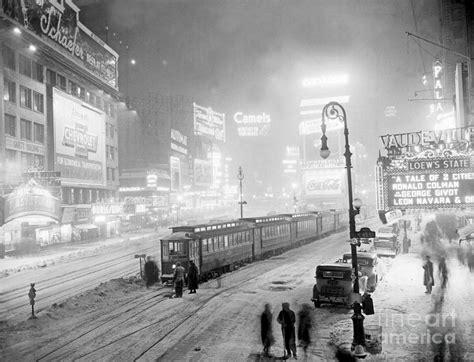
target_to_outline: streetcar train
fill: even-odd
[[[163,283],[172,281],[175,264],[180,262],[187,272],[190,260],[194,261],[200,272],[201,280],[206,280],[235,269],[241,264],[275,255],[284,251],[310,242],[329,234],[343,229],[347,223],[347,212],[339,211],[324,211],[293,214],[284,214],[224,221],[219,221],[191,226],[176,226],[171,228],[172,232],[161,239],[161,255],[162,279]]]

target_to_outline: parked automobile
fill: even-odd
[[[357,257],[359,276],[359,280],[362,280],[362,284],[360,281],[359,286],[362,293],[365,291],[370,293],[374,292],[376,288],[379,281],[383,279],[384,270],[381,263],[380,264],[376,253],[372,252],[357,252]],[[352,253],[344,253],[341,262],[346,264],[352,265]],[[366,280],[362,279],[366,276]]]
[[[378,229],[376,233],[376,237],[374,241],[374,245],[375,251],[379,257],[382,256],[391,257],[395,257],[400,251],[400,243],[397,234],[393,232],[393,228],[389,226],[385,226]]]
[[[353,289],[354,278],[351,265],[344,263],[329,263],[317,266],[315,275],[316,283],[313,288],[313,296],[311,299],[314,303],[315,307],[318,308],[324,303],[337,304],[342,304],[348,306],[351,304],[351,296]]]

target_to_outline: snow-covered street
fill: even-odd
[[[259,337],[259,316],[265,302],[271,302],[275,314],[280,310],[282,302],[288,301],[295,312],[299,310],[302,303],[310,302],[315,268],[319,263],[338,259],[348,249],[347,230],[267,260],[247,265],[239,270],[203,284],[195,295],[185,294],[184,299],[170,299],[171,289],[164,287],[147,290],[142,283],[132,279],[112,281],[64,302],[56,304],[39,314],[39,319],[25,321],[15,326],[9,326],[5,352],[6,359],[47,360],[62,359],[105,360],[129,360],[140,358],[151,360],[158,358],[166,360],[242,360],[262,352]],[[315,310],[314,315],[313,344],[310,351],[312,359],[331,358],[333,351],[328,344],[332,323],[350,317],[350,309],[335,307]],[[276,342],[272,352],[276,355],[283,355],[282,337],[276,324],[274,330]],[[41,299],[40,288],[37,299]]]
[[[3,358],[7,360],[106,360],[225,361],[259,360],[261,349],[259,316],[265,303],[271,303],[273,310],[275,343],[271,351],[274,356],[283,356],[283,341],[279,326],[275,320],[283,302],[289,302],[292,310],[298,313],[303,303],[310,303],[315,267],[321,263],[334,261],[349,250],[346,230],[269,259],[245,265],[238,270],[202,284],[197,294],[185,294],[182,299],[171,298],[173,291],[168,287],[159,286],[146,289],[142,280],[136,276],[114,279],[89,290],[81,289],[70,299],[48,297],[36,320],[28,320],[28,305],[19,311],[17,317],[2,325]],[[473,360],[474,352],[471,334],[474,318],[470,302],[474,296],[472,285],[473,274],[455,258],[448,259],[449,279],[443,300],[435,261],[435,287],[431,295],[425,294],[422,279],[422,246],[415,236],[410,253],[380,260],[388,271],[373,295],[375,315],[365,317],[365,327],[381,326],[383,353],[368,356],[366,360],[432,360],[440,351],[445,358],[453,357]],[[312,308],[313,328],[311,332],[312,341],[307,361],[335,360],[336,348],[349,346],[352,339],[352,310],[338,306],[324,306],[318,309]],[[77,268],[70,263],[56,266],[67,274],[68,268]],[[43,297],[41,287],[37,287],[37,299],[40,304]],[[298,348],[299,355],[303,358],[303,352]],[[14,274],[20,276],[26,272]]]

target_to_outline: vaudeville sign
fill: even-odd
[[[473,126],[460,129],[450,130],[446,132],[430,131],[421,131],[416,139],[416,145],[423,144],[440,144],[441,139],[445,141],[444,147],[426,148],[414,155],[408,153],[392,159],[380,166],[383,177],[378,182],[383,182],[383,187],[376,188],[382,193],[383,204],[384,210],[397,209],[424,209],[474,207],[474,153],[472,149]]]

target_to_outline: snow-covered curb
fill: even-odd
[[[6,256],[5,259],[0,259],[0,278],[6,277],[11,274],[31,269],[45,268],[52,265],[64,263],[69,261],[93,255],[104,249],[126,242],[144,240],[156,236],[156,233],[145,233],[147,234],[137,235],[130,237],[123,237],[99,240],[95,242],[90,242],[86,244],[77,244],[71,243],[63,244],[59,244],[55,247],[40,251],[38,255],[30,256],[12,257]],[[66,248],[68,250],[60,250]]]

